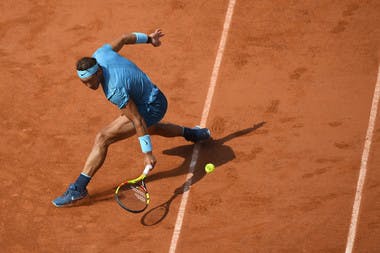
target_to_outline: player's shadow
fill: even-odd
[[[217,167],[227,163],[235,158],[235,154],[230,146],[224,144],[232,139],[248,134],[263,126],[266,122],[263,122],[256,124],[252,127],[235,132],[217,140],[213,140],[200,144],[195,145],[200,145],[199,154],[196,164],[191,167],[192,157],[194,150],[194,145],[189,145],[181,146],[168,150],[164,151],[164,154],[181,156],[186,159],[181,166],[175,169],[169,171],[159,172],[149,177],[146,181],[152,181],[188,173],[193,166],[192,177],[187,180],[180,186],[175,189],[173,195],[165,202],[151,209],[142,216],[141,223],[146,226],[153,226],[163,221],[169,212],[170,205],[174,199],[175,199],[180,195],[189,190],[190,186],[195,184],[203,178],[206,174],[203,166],[208,162],[212,162]]]
[[[213,139],[200,144],[193,144],[184,145],[163,151],[164,154],[169,155],[173,155],[183,157],[185,160],[181,165],[168,171],[162,171],[150,174],[145,180],[146,183],[162,179],[188,174],[194,148],[195,145],[200,145],[200,150],[196,165],[194,167],[193,176],[182,185],[177,188],[171,198],[166,202],[164,204],[172,201],[179,195],[188,190],[190,186],[196,183],[204,177],[206,173],[203,166],[208,162],[212,162],[217,167],[227,163],[235,158],[235,154],[230,146],[224,144],[227,142],[235,138],[237,138],[250,133],[262,127],[267,122],[261,122],[250,127],[230,134],[220,139]],[[110,200],[114,198],[114,193],[116,186],[110,189],[92,194],[90,204],[97,202]]]

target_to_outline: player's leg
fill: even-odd
[[[149,134],[154,135],[159,135],[165,137],[172,137],[183,136],[183,127],[178,125],[166,122],[160,122],[148,128]]]
[[[135,134],[135,129],[132,123],[125,116],[120,116],[115,120],[107,126],[100,131],[96,136],[94,144],[92,149],[88,157],[83,170],[75,182],[71,184],[65,193],[51,202],[56,206],[59,207],[65,206],[72,203],[77,200],[81,199],[87,196],[88,194],[86,187],[89,182],[90,182],[91,178],[102,165],[106,157],[108,148],[111,144],[115,142],[129,137]]]
[[[105,159],[107,154],[108,148],[111,144],[116,142],[127,138],[135,134],[136,132],[132,122],[128,118],[124,116],[120,116],[104,128],[96,135],[93,147],[87,159],[84,167],[82,173],[92,177],[102,165]]]
[[[154,94],[155,98],[154,100],[149,102],[148,107],[141,108],[140,113],[144,118],[146,123],[149,128],[149,133],[152,135],[158,135],[166,137],[170,137],[183,136],[187,140],[192,142],[196,142],[209,139],[210,137],[210,133],[209,129],[205,128],[196,127],[192,128],[185,127],[174,124],[161,121],[166,113],[167,107],[167,102],[166,98],[162,92],[156,89]]]
[[[210,139],[210,132],[208,128],[201,128],[197,127],[191,128],[180,126],[172,123],[164,122],[159,122],[150,127],[149,129],[149,133],[153,135],[159,135],[165,137],[174,137],[181,136],[185,138],[187,140],[192,142],[196,142],[204,140]]]

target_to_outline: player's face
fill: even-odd
[[[99,70],[97,73],[96,73],[92,76],[86,79],[81,79],[82,82],[88,87],[94,90],[98,89],[100,82],[101,82],[99,76],[101,74]]]

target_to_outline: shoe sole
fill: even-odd
[[[75,206],[79,206],[78,203],[79,202],[81,202],[80,206],[81,204],[82,206],[85,202],[86,204],[91,201],[89,195],[87,195],[85,196],[80,198],[72,201],[71,202],[66,204],[60,205],[56,204],[53,200],[52,203],[55,207],[60,208],[71,207]],[[86,200],[86,202],[83,201]]]

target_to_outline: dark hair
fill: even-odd
[[[77,70],[86,70],[92,67],[97,64],[97,62],[95,58],[89,57],[84,57],[77,61]]]

